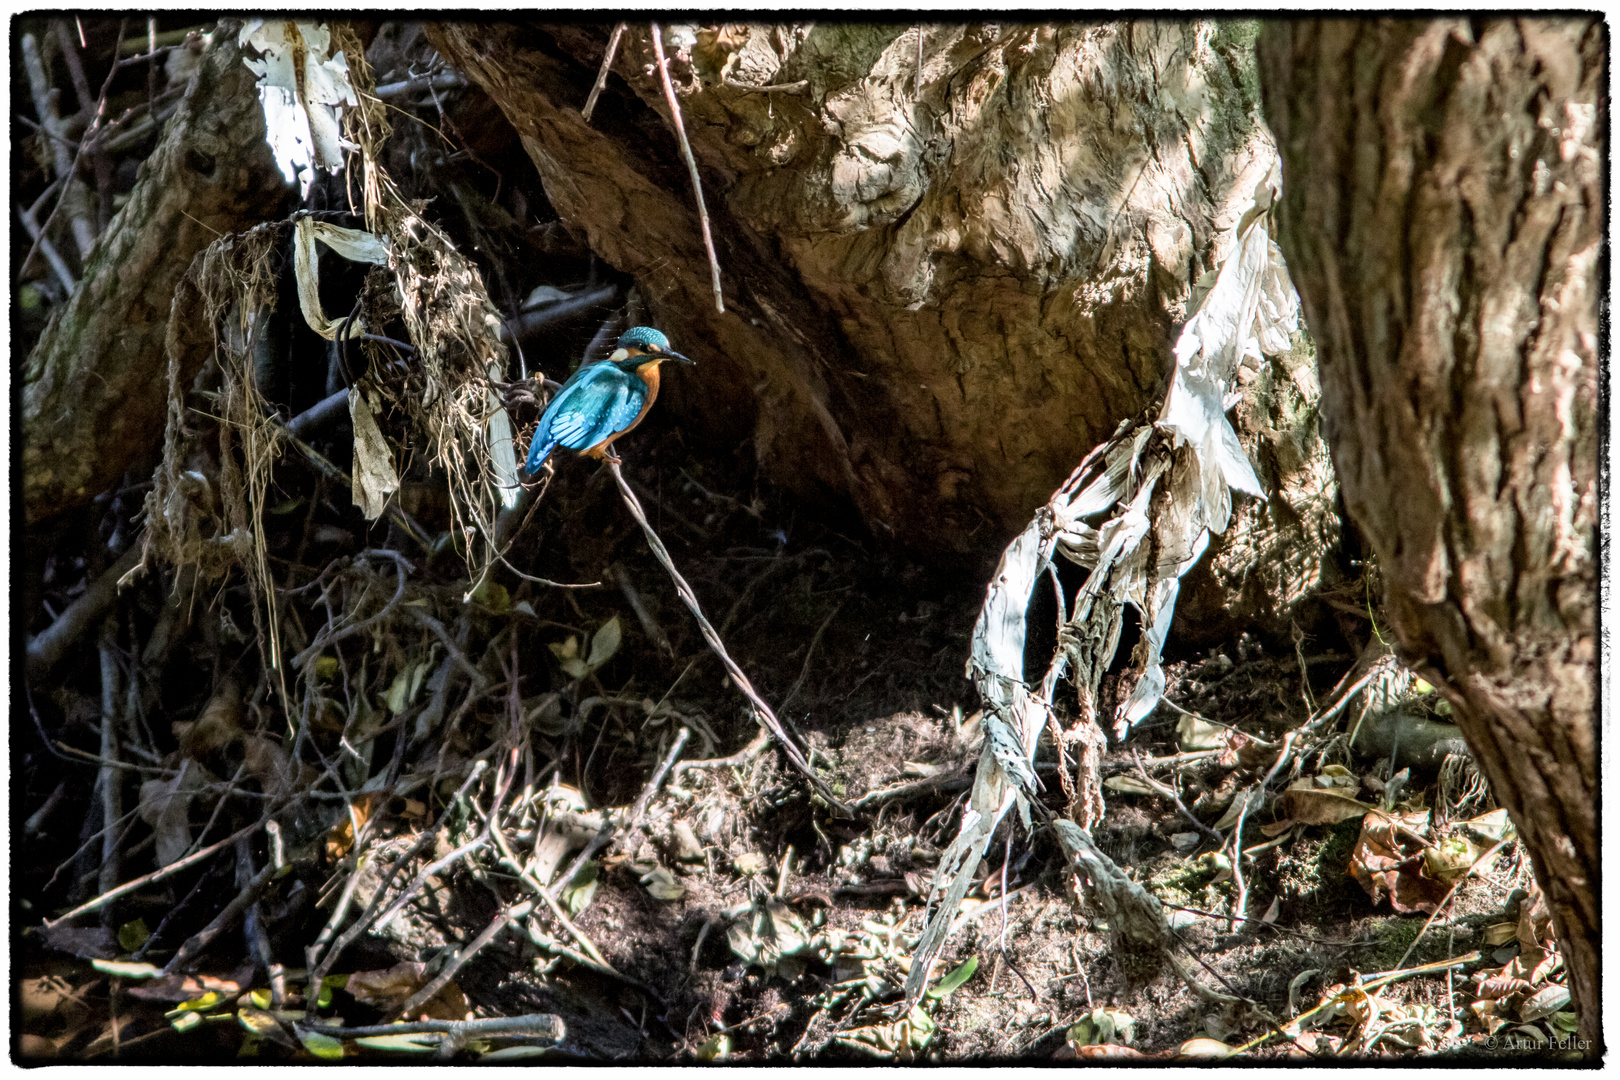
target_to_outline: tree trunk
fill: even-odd
[[[1605,123],[1599,108],[1607,41],[1600,19],[1278,22],[1265,28],[1258,47],[1266,112],[1283,156],[1282,244],[1319,348],[1324,421],[1347,506],[1379,559],[1391,619],[1405,657],[1454,701],[1460,727],[1531,854],[1563,942],[1587,1053],[1599,1054],[1597,766],[1595,749],[1598,319]]]
[[[934,555],[996,552],[1095,443],[1158,400],[1191,284],[1221,256],[1216,239],[1235,222],[1275,159],[1259,115],[1248,42],[1217,23],[923,25],[663,26],[667,55],[713,224],[728,312],[716,313],[690,179],[674,136],[646,24],[629,25],[590,124],[580,116],[609,39],[609,25],[436,24],[429,40],[502,107],[538,168],[553,206],[612,264],[636,276],[652,316],[700,366],[690,379],[666,380],[663,403],[698,438],[730,448],[749,439],[766,475],[812,499],[853,502],[876,534]]]
[[[237,232],[278,215],[288,191],[265,140],[265,127],[251,72],[243,65],[235,20],[222,20],[183,101],[151,157],[142,164],[129,201],[114,217],[90,254],[81,282],[69,300],[56,310],[22,373],[23,505],[28,524],[89,502],[136,462],[155,457],[163,437],[166,395],[165,334],[176,289],[194,256],[220,235]],[[197,368],[182,373],[188,383]]]

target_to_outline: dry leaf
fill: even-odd
[[[1200,1059],[1230,1057],[1235,1051],[1233,1047],[1214,1039],[1201,1037],[1187,1040],[1179,1047],[1178,1057]]]
[[[257,76],[259,97],[265,118],[266,138],[286,183],[299,183],[301,198],[308,198],[315,167],[335,173],[343,167],[343,150],[358,148],[340,135],[342,110],[359,104],[351,83],[346,59],[341,51],[328,55],[332,38],[325,24],[276,18],[245,20],[238,37],[239,45],[261,52],[263,59],[244,58],[243,63]]]
[[[1178,720],[1176,729],[1179,749],[1189,752],[1226,748],[1228,744],[1228,731],[1225,727],[1208,722],[1188,714],[1182,714]]]
[[[1361,831],[1351,857],[1349,870],[1376,904],[1387,894],[1393,909],[1405,913],[1416,911],[1432,913],[1448,892],[1447,886],[1424,873],[1423,846],[1398,831],[1397,824],[1418,833],[1428,825],[1429,811],[1420,811],[1392,817],[1381,813],[1369,813],[1363,819]]]
[[[182,757],[196,760],[229,744],[240,735],[240,695],[234,684],[227,682],[213,696],[194,722],[174,722],[171,727],[179,742],[179,750]]]
[[[349,976],[345,989],[359,1001],[390,1013],[396,1011],[429,981],[426,964],[419,962],[402,962],[388,969],[356,972]],[[410,1019],[438,1019],[459,1021],[467,1018],[470,1008],[464,994],[452,980],[420,1007]]]
[[[167,866],[183,857],[193,843],[189,811],[191,800],[215,778],[202,766],[189,759],[183,759],[177,774],[171,778],[146,781],[141,785],[138,812],[142,820],[154,829],[157,864]]]
[[[354,843],[356,826],[363,827],[371,815],[378,797],[377,792],[362,792],[349,804],[353,811],[352,815],[346,812],[328,833],[325,843],[325,852],[329,862],[335,862],[346,856]]]
[[[122,992],[141,999],[163,1002],[183,1002],[195,999],[211,992],[230,997],[243,993],[251,984],[255,969],[252,965],[245,965],[225,976],[212,976],[204,974],[172,974],[144,982],[128,984]]]
[[[686,888],[668,869],[660,866],[643,876],[642,881],[650,895],[659,900],[670,901],[678,900],[685,896]]]
[[[376,520],[384,511],[388,497],[399,489],[400,482],[394,466],[391,452],[377,424],[376,411],[357,389],[351,389],[349,396],[350,411],[354,435],[352,475],[352,502],[361,508],[367,520]]]
[[[1284,791],[1283,804],[1285,816],[1307,825],[1331,825],[1363,815],[1374,808],[1351,797],[1343,787],[1322,787],[1312,778],[1301,778]]]
[[[288,791],[294,780],[293,765],[289,756],[276,740],[260,735],[249,735],[243,739],[243,765],[249,775],[258,781],[262,792],[273,795]]]

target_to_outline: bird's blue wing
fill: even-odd
[[[611,406],[607,418],[609,432],[624,430],[639,416],[646,402],[647,394],[645,383],[631,376],[625,395]]]
[[[611,363],[599,363],[577,371],[548,406],[536,431],[535,439],[558,444],[576,450],[588,449],[629,424],[640,412],[647,395],[646,384],[635,376],[624,372]]]

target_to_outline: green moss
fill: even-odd
[[[1209,899],[1209,889],[1215,870],[1202,862],[1195,860],[1175,865],[1150,875],[1145,886],[1157,897],[1164,902],[1190,907],[1205,907]]]
[[[1368,971],[1384,971],[1392,969],[1399,963],[1420,932],[1426,920],[1423,916],[1411,917],[1394,917],[1380,921],[1373,928],[1373,936],[1377,944],[1363,954],[1362,961]]]
[[[1216,20],[1210,46],[1226,61],[1232,78],[1241,88],[1251,107],[1258,107],[1260,100],[1260,89],[1255,51],[1255,44],[1261,28],[1260,20]]]

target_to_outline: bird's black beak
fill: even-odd
[[[689,358],[672,350],[661,350],[656,354],[663,359],[674,360],[690,366],[696,366],[696,362]]]

